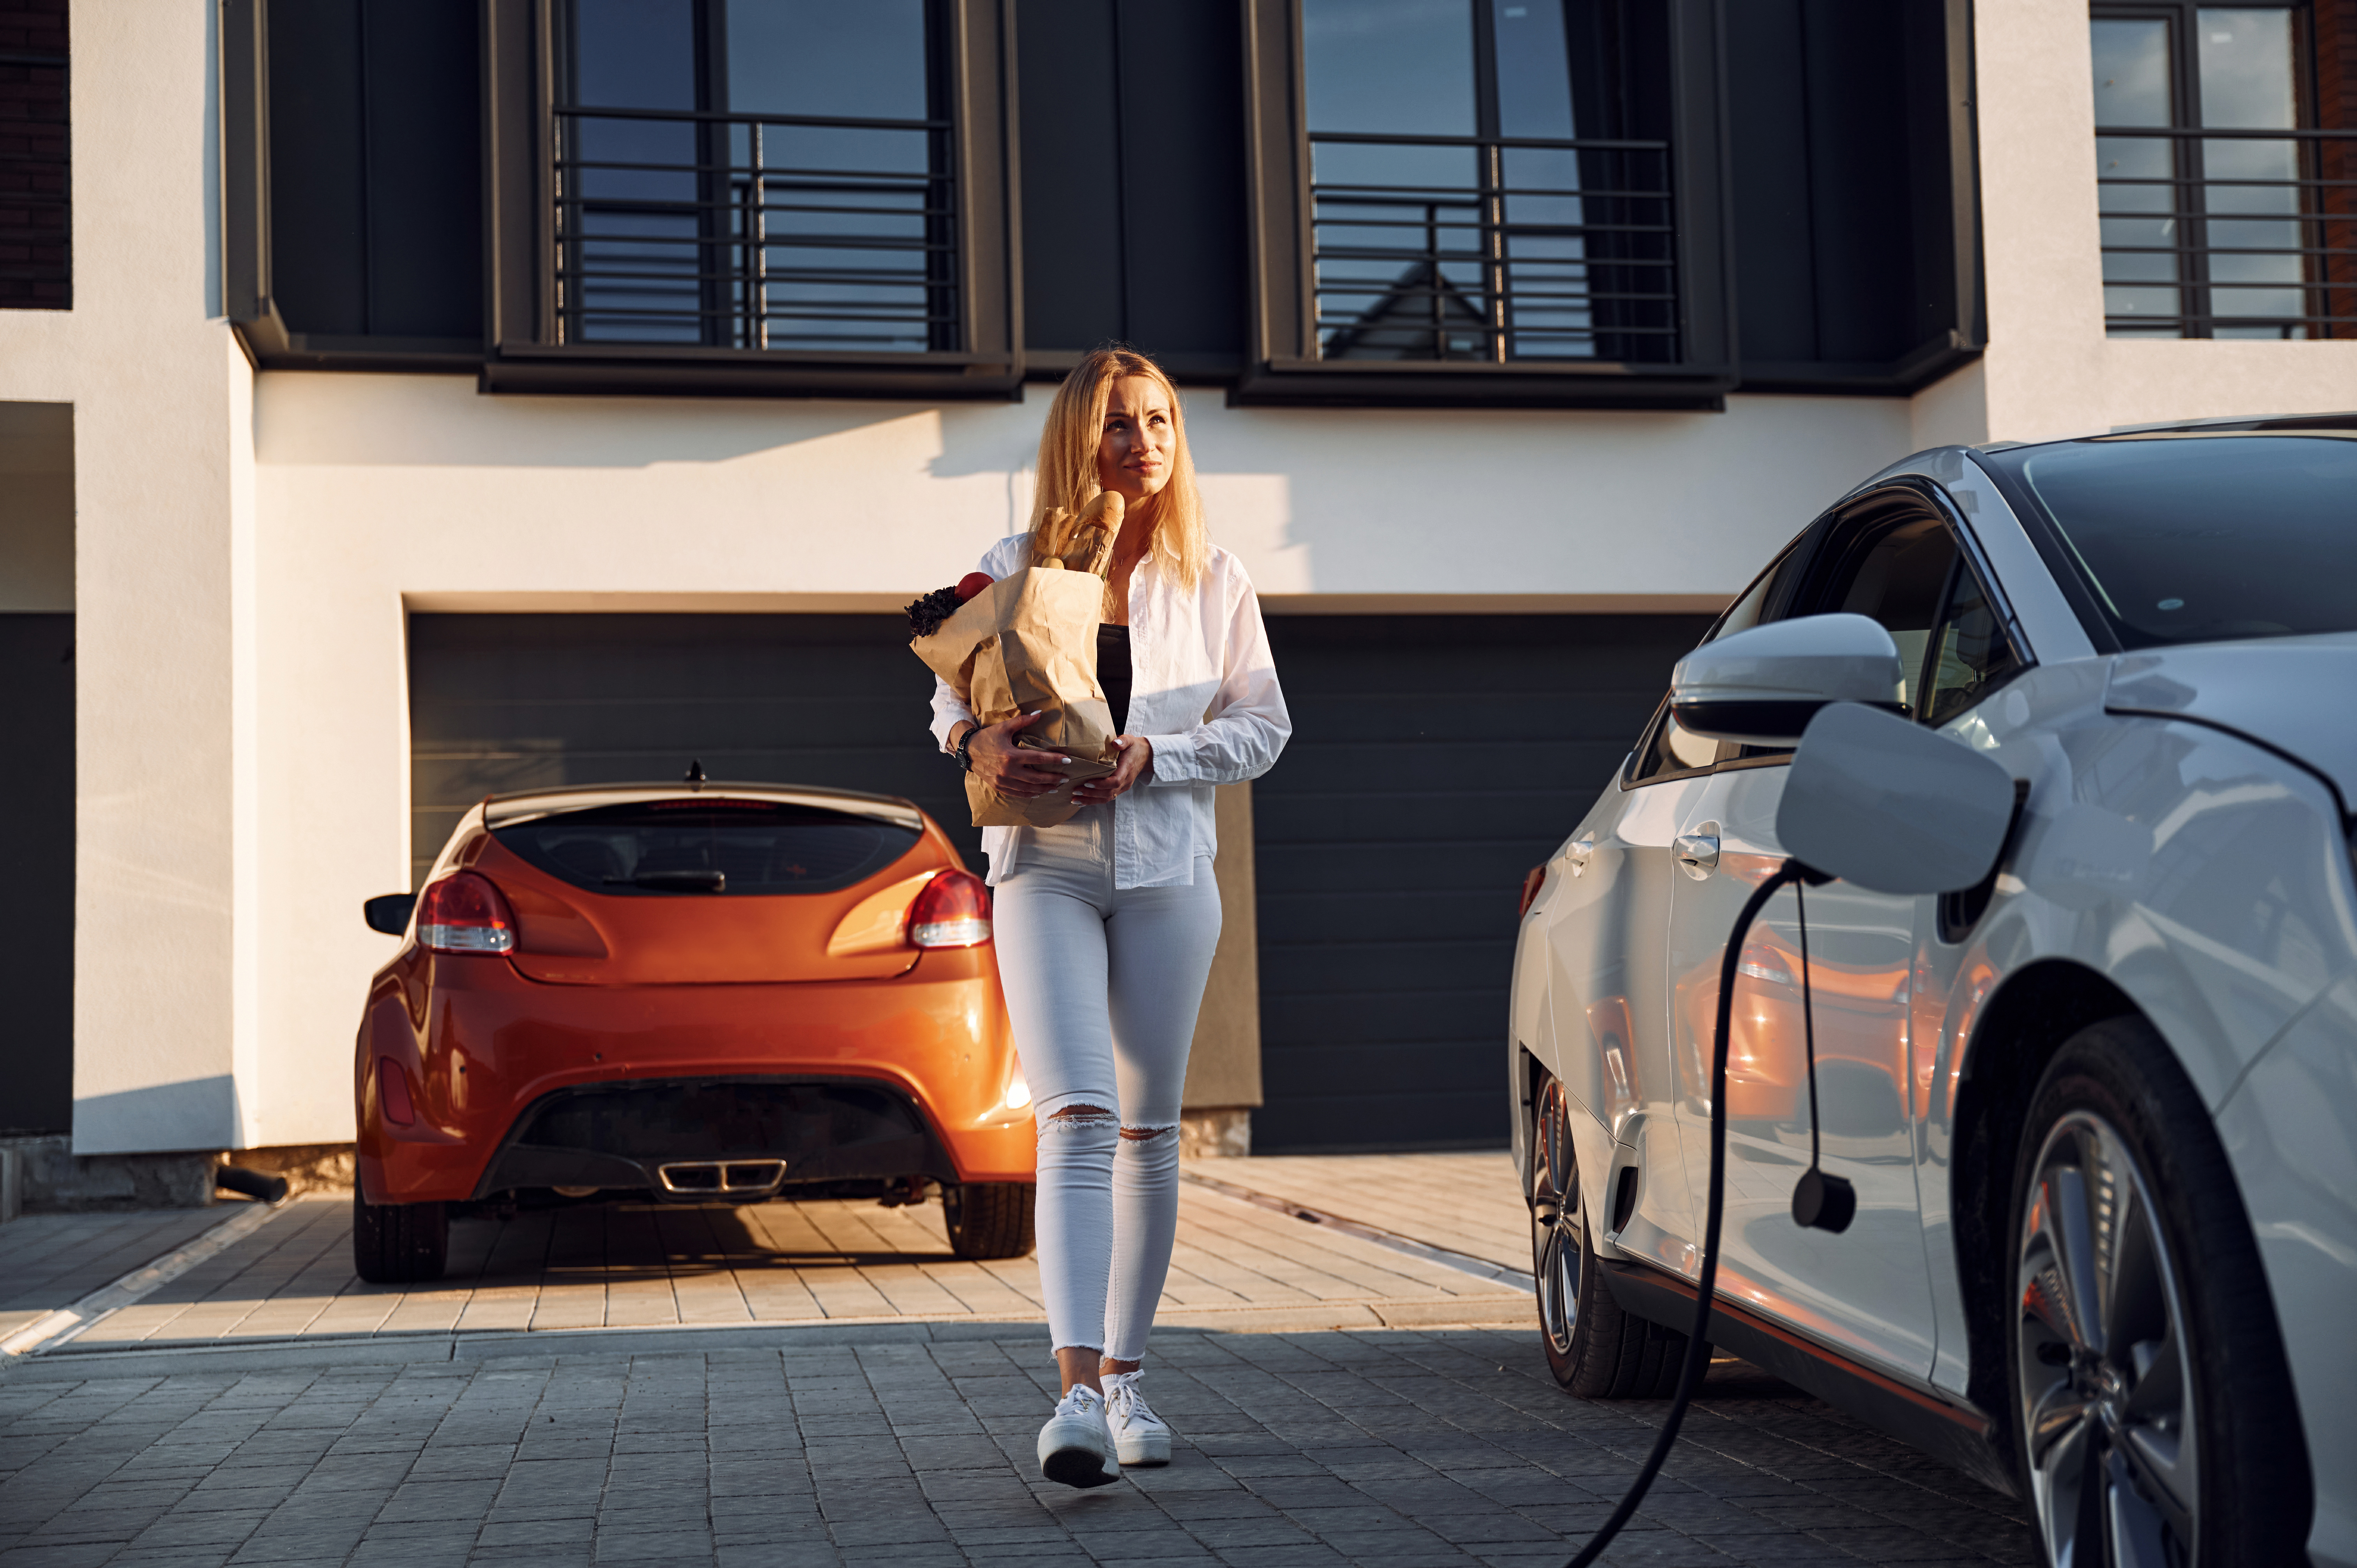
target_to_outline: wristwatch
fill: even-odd
[[[962,770],[970,773],[973,768],[970,747],[974,738],[981,732],[978,725],[963,733],[955,745],[954,753]]]

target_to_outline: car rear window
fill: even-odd
[[[2013,472],[2061,537],[2067,557],[2125,648],[2357,630],[2357,430],[2307,435],[2173,433],[2105,437],[1994,453],[1986,460]]]
[[[531,864],[577,887],[621,896],[767,896],[824,893],[845,888],[891,864],[914,846],[920,832],[896,823],[801,804],[732,799],[686,799],[619,804],[550,815],[494,829],[493,837]]]

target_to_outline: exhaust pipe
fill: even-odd
[[[270,1175],[224,1164],[216,1170],[216,1187],[274,1205],[285,1200],[289,1191],[289,1181],[285,1176]]]

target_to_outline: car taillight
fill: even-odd
[[[508,952],[515,946],[514,920],[503,897],[488,877],[463,870],[430,885],[421,896],[415,919],[419,940],[430,950],[465,953]]]
[[[1522,886],[1518,912],[1518,919],[1524,917],[1544,886],[1548,867],[1543,864],[1531,869],[1526,875]]]
[[[387,1122],[404,1126],[414,1124],[414,1115],[405,1069],[392,1057],[381,1057],[379,1067],[380,1101],[384,1118]]]
[[[952,869],[942,872],[920,890],[909,907],[908,934],[910,944],[920,949],[951,949],[976,947],[993,940],[989,889],[981,878],[969,872]]]

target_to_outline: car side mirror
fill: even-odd
[[[398,937],[405,934],[418,897],[416,893],[398,893],[369,898],[363,904],[364,919],[369,928],[381,933]]]
[[[1814,870],[1877,892],[1900,895],[1948,893],[1974,886],[1987,876],[2003,848],[2015,809],[2014,779],[2000,764],[1951,736],[1854,703],[1824,705],[1806,725],[1785,782],[1777,815],[1776,832],[1786,853]]]
[[[1791,746],[1820,710],[1834,703],[1861,703],[1898,711],[1905,671],[1894,639],[1878,622],[1861,615],[1843,613],[1805,617],[1767,624],[1702,645],[1679,661],[1673,674],[1672,713],[1679,725],[1698,736],[1757,745]]]

